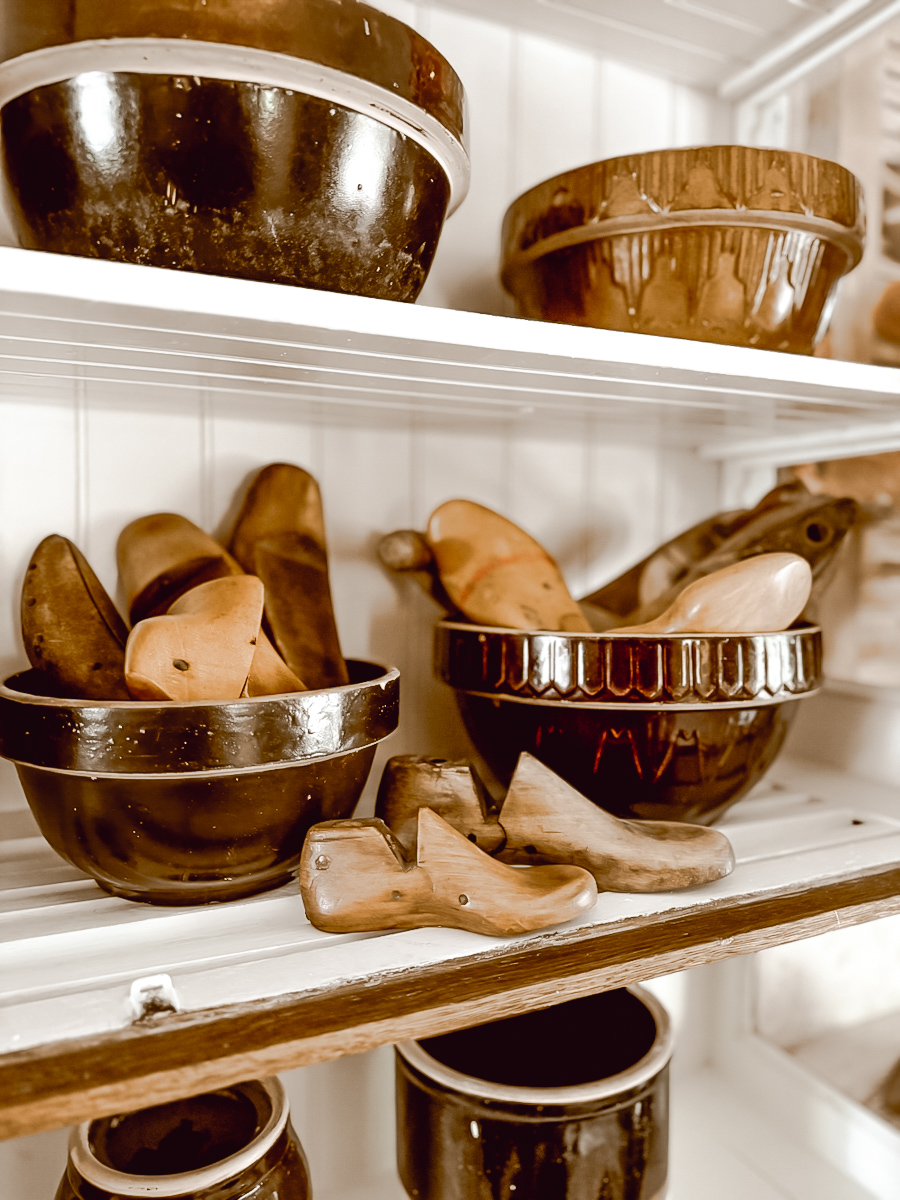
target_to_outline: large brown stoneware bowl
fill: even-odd
[[[796,701],[818,689],[821,677],[821,633],[816,626],[755,635],[630,635],[525,632],[444,621],[436,630],[435,659],[437,676],[454,688],[458,705],[489,785],[499,799],[508,785],[520,752],[531,753],[603,808],[619,816],[711,823],[755,784],[774,761],[797,709]]]
[[[409,301],[416,299],[431,265],[445,216],[461,201],[468,183],[464,96],[458,79],[444,58],[412,29],[356,0],[295,0],[243,6],[224,0],[188,6],[177,0],[111,6],[76,0],[49,0],[46,23],[38,30],[24,3],[13,3],[0,57],[0,129],[15,232],[25,247]]]
[[[225,702],[183,703],[66,701],[35,693],[42,683],[31,670],[11,677],[0,690],[0,754],[14,761],[29,804],[50,846],[114,895],[161,904],[190,905],[246,896],[287,882],[295,872],[306,832],[315,822],[351,816],[368,776],[378,742],[396,729],[399,709],[399,675],[396,669],[350,660],[350,685],[302,693]]]
[[[827,328],[839,279],[856,266],[862,255],[865,228],[861,184],[848,170],[833,162],[787,151],[727,145],[659,151],[610,159],[565,172],[527,191],[510,206],[504,221],[502,279],[523,317],[810,354]]]

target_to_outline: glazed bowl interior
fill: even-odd
[[[637,636],[606,634],[525,633],[446,621],[437,626],[435,649],[437,675],[451,686],[486,782],[498,801],[506,791],[520,753],[528,751],[604,809],[618,816],[711,823],[759,781],[779,752],[802,697],[814,693],[821,679],[821,634],[812,626],[770,634]]]
[[[350,685],[310,692],[229,702],[182,704],[68,701],[34,695],[35,672],[12,677],[0,691],[0,754],[14,761],[28,802],[45,837],[54,849],[115,895],[162,904],[197,904],[249,895],[287,882],[296,870],[305,834],[318,821],[350,816],[366,782],[378,743],[397,727],[399,700],[399,673],[373,663],[349,661]]]
[[[828,326],[838,281],[861,260],[865,229],[861,185],[851,173],[836,163],[793,152],[724,145],[652,152],[602,161],[563,173],[531,189],[512,203],[504,222],[502,279],[523,317],[810,354]]]

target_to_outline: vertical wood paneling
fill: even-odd
[[[674,132],[672,103],[673,85],[666,80],[612,60],[601,60],[598,64],[596,95],[597,124],[595,131],[597,159],[661,149],[672,144]]]
[[[202,470],[203,444],[199,396],[181,392],[176,404],[159,403],[152,411],[116,408],[106,402],[90,403],[87,413],[88,450],[85,461],[88,477],[86,484],[87,512],[83,551],[100,579],[115,597],[117,582],[115,547],[120,530],[133,518],[159,511],[175,511],[200,524],[203,519]]]
[[[497,274],[500,223],[511,196],[511,157],[510,134],[513,119],[511,95],[514,34],[503,27],[439,9],[424,9],[420,23],[424,35],[445,55],[462,79],[467,95],[470,114],[472,181],[469,196],[445,226],[431,275],[419,301],[424,304],[499,313],[510,311]]]
[[[547,178],[590,161],[594,123],[593,92],[595,59],[575,49],[527,34],[518,34],[515,43],[513,89],[513,154],[510,201],[527,189]]]

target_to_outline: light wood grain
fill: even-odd
[[[187,592],[174,602],[166,615],[148,618],[135,625],[128,638],[125,656],[125,680],[134,699],[193,701],[238,699],[244,691],[256,652],[264,601],[264,587],[259,579],[249,575],[237,575],[209,581]]]
[[[497,937],[536,931],[573,920],[593,907],[598,893],[591,874],[577,866],[544,865],[517,869],[491,858],[429,808],[417,809],[417,848],[414,861],[407,861],[387,826],[379,819],[324,822],[313,827],[305,840],[300,866],[300,888],[308,918],[318,929],[338,933],[445,926]]]
[[[449,500],[435,509],[428,521],[427,539],[433,553],[442,584],[454,605],[473,622],[522,629],[539,629],[589,632],[591,628],[569,593],[557,563],[537,541],[513,523],[485,506],[464,500]]]
[[[722,831],[681,822],[622,820],[602,810],[528,753],[521,754],[498,818],[507,836],[501,856],[508,861],[527,862],[553,861],[577,864],[589,870],[602,890],[627,892],[657,892],[692,887],[728,876],[736,863],[730,842]]]
[[[410,755],[392,757],[385,766],[380,783],[376,803],[376,815],[384,820],[409,854],[415,855],[417,845],[418,811],[424,806],[439,814],[445,821],[487,853],[495,853],[503,846],[506,836],[493,809],[489,809],[489,798],[484,788],[479,785],[467,760],[449,760]]]
[[[120,532],[116,548],[120,587],[132,623],[150,616],[164,614],[180,595],[203,582],[241,573],[241,568],[222,546],[186,517],[173,513],[155,513],[133,520]]]
[[[136,1094],[147,1105],[253,1077],[366,1050],[407,1037],[423,1037],[549,1005],[568,999],[900,912],[900,867],[892,867],[861,877],[736,905],[703,905],[672,920],[638,919],[585,938],[583,929],[546,935],[539,955],[502,942],[464,962],[422,971],[403,967],[369,982],[306,994],[300,992],[272,1001],[159,1017],[106,1036],[59,1043],[0,1058],[0,1137],[11,1137],[133,1108]]]
[[[809,598],[812,585],[812,571],[806,559],[792,553],[774,552],[748,558],[696,580],[687,586],[660,616],[644,624],[619,627],[615,632],[626,634],[720,633],[752,633],[785,630],[799,617]]]

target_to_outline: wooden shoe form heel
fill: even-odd
[[[292,464],[276,463],[263,468],[254,479],[238,514],[229,544],[231,552],[245,570],[262,578],[266,589],[265,615],[267,627],[278,651],[290,669],[309,689],[346,685],[349,679],[336,628],[329,582],[325,528],[320,489],[315,479],[306,471]]]
[[[791,625],[802,612],[809,598],[812,584],[812,571],[806,560],[795,554],[774,552],[745,559],[699,579],[688,585],[659,617],[642,625],[626,626],[614,631],[621,634],[726,633],[748,633],[781,631]]]
[[[509,936],[561,924],[582,915],[595,904],[597,889],[591,874],[576,866],[540,866],[524,869],[508,866],[488,856],[431,810],[424,808],[418,812],[418,855],[416,864],[407,863],[385,823],[378,819],[320,823],[308,832],[300,864],[300,888],[308,918],[315,927],[330,932],[360,932],[442,926],[495,936]]]
[[[413,578],[428,596],[433,600],[451,617],[460,615],[459,611],[449,597],[440,579],[433,553],[424,535],[418,531],[405,529],[386,534],[380,539],[377,550],[380,561],[388,570]]]
[[[117,557],[120,585],[132,625],[147,617],[165,614],[176,599],[187,591],[209,580],[242,574],[241,568],[222,546],[187,518],[174,513],[156,513],[136,519],[123,529],[117,542]]]
[[[428,520],[427,539],[435,559],[442,584],[454,605],[473,622],[510,628],[591,633],[592,628],[569,593],[556,562],[539,543],[519,527],[484,506],[466,500],[451,500],[438,507]]]
[[[125,700],[130,699],[125,680],[125,648],[128,631],[115,606],[84,557],[73,543],[59,535],[51,535],[42,541],[32,555],[23,585],[21,611],[23,641],[30,663],[47,681],[48,691],[74,699]]]
[[[125,656],[125,677],[129,691],[134,699],[192,701],[238,699],[244,691],[255,655],[263,608],[264,590],[260,580],[252,576],[240,575],[206,582],[183,595],[164,616],[148,618],[138,623],[129,634]]]
[[[493,854],[502,847],[506,839],[495,813],[489,815],[485,792],[479,788],[468,761],[462,760],[452,761],[407,755],[392,757],[385,766],[378,791],[375,812],[388,826],[410,855],[414,856],[417,849],[418,810],[426,807],[437,813],[451,826],[488,854]]]
[[[600,808],[532,756],[522,753],[499,815],[507,840],[500,857],[506,862],[566,862],[589,869],[601,890],[641,893],[676,890],[714,881],[731,873],[734,867],[733,849],[721,831],[680,822],[622,820]]]

